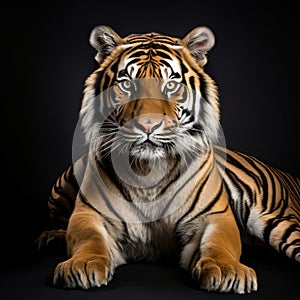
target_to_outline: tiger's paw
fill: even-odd
[[[57,287],[71,289],[80,288],[84,289],[97,288],[107,284],[112,278],[113,272],[114,271],[109,265],[106,259],[99,255],[92,255],[81,258],[72,258],[57,265],[54,272],[53,284]]]
[[[201,289],[204,289],[209,291],[224,292],[232,292],[240,294],[249,293],[257,290],[257,279],[256,274],[254,270],[238,262],[234,261],[228,264],[222,263],[210,258],[202,258],[196,264],[192,271],[192,275],[193,279],[197,280]]]
[[[65,239],[66,230],[60,229],[57,230],[43,231],[40,235],[35,241],[36,248],[40,251],[45,252],[52,254],[65,254],[66,250],[66,237]]]

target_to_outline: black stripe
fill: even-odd
[[[170,181],[168,183],[160,192],[157,197],[157,198],[161,197],[172,184],[172,183],[176,182],[181,175],[179,171],[178,174]],[[171,170],[170,169],[169,174],[172,174],[174,171],[178,166],[178,164],[175,164]],[[181,189],[177,190],[176,194],[180,191],[180,190]],[[190,178],[185,182],[187,182],[192,178]],[[186,184],[182,185],[185,186],[185,185]]]
[[[267,221],[265,226],[263,235],[264,241],[268,244],[270,244],[269,241],[270,234],[272,230],[276,227],[283,221],[282,217],[287,207],[288,206],[287,201],[281,200],[278,204],[276,209],[277,211],[280,207],[281,205],[281,208],[278,214],[277,215],[275,220],[273,219],[271,219]]]
[[[101,215],[101,213],[94,207],[93,207],[87,199],[79,189],[78,195],[79,199],[86,205],[90,208],[92,209]]]
[[[186,77],[185,79],[185,74],[187,74],[189,70],[188,69],[183,62],[181,58],[179,59],[180,63],[180,67],[182,74],[182,83],[186,85],[187,87]]]
[[[103,84],[102,91],[104,91],[110,87],[111,78],[110,77],[106,72],[104,75],[103,81],[104,79]]]
[[[296,258],[296,254],[297,256],[300,252],[300,246],[298,247],[297,247],[292,251],[291,258],[294,259]]]
[[[131,202],[133,202],[130,194],[122,185],[119,180],[117,180],[118,177],[114,170],[114,167],[112,166],[111,159],[111,152],[110,155],[102,160],[105,162],[103,163],[96,161],[97,165],[99,165],[102,170],[106,173],[109,178],[118,189],[121,193],[126,201]]]
[[[289,189],[289,188],[286,183],[285,180],[285,179],[282,175],[281,177],[281,172],[277,172],[279,171],[276,169],[273,170],[273,171],[276,176],[276,177],[280,184],[280,199],[286,199],[290,196],[287,195],[287,189]]]
[[[70,216],[74,208],[75,203],[75,199],[67,198],[61,194],[60,193],[59,198],[53,198],[51,195],[48,200],[49,204],[53,206],[53,210],[60,210],[60,214],[64,213],[66,216]]]
[[[203,99],[208,102],[207,91],[207,85],[208,85],[204,77],[201,73],[197,72],[199,78],[200,84],[200,92]]]
[[[285,191],[285,193],[287,189],[291,195],[293,198],[298,199],[300,198],[300,192],[299,185],[296,181],[296,178],[295,178],[290,174],[282,171],[275,168],[272,168],[273,172],[277,175],[278,181],[280,178],[280,180]]]
[[[135,51],[139,51],[141,49],[145,49],[145,47],[144,47],[140,44],[137,45],[126,49],[125,49],[123,53],[123,57],[125,54],[125,56],[129,54],[134,52]]]
[[[249,168],[245,167],[240,161],[228,152],[224,151],[224,154],[222,155],[226,157],[226,161],[241,170],[250,177],[253,178],[253,179],[258,187],[262,185],[262,181],[260,179],[253,171],[249,170]],[[260,169],[255,165],[251,159],[251,157],[246,155],[241,156],[240,153],[236,152],[233,152],[237,155],[242,157],[240,158],[244,158],[255,170],[260,171]],[[217,152],[219,151],[216,147],[215,150]]]
[[[189,209],[176,221],[175,225],[175,229],[177,232],[177,227],[178,227],[180,222],[195,209],[195,207],[199,200],[199,197],[204,187],[207,182],[210,175],[210,172],[205,179],[201,186],[198,190],[196,196],[195,196]],[[198,170],[197,170],[191,178],[198,173]],[[202,165],[199,169],[200,169],[204,166]]]
[[[209,212],[218,201],[219,200],[221,195],[223,192],[224,187],[222,186],[221,186],[216,196],[204,209],[194,216],[184,223],[188,223],[191,222],[199,217],[204,214]],[[222,213],[224,212],[228,209],[228,205],[226,205],[225,209],[222,210],[217,212],[210,212],[209,215],[215,214],[218,213]]]
[[[70,270],[72,277],[75,281],[77,286],[80,286],[80,282],[81,282],[80,276],[77,271],[73,270],[75,269],[71,267]]]
[[[199,217],[204,214],[209,212],[218,201],[220,198],[220,197],[223,192],[224,187],[222,186],[221,186],[215,198],[207,205],[205,209],[201,211],[197,214],[191,218],[185,223],[187,223],[191,222]],[[215,214],[217,213],[221,213],[225,212],[228,208],[228,205],[226,205],[225,209],[222,210],[217,212],[210,212],[209,215]]]
[[[158,55],[163,58],[165,59],[172,60],[172,57],[168,54],[165,52],[157,50],[156,53],[156,55]]]
[[[227,176],[231,179],[231,183],[234,187],[239,193],[239,199],[235,199],[236,205],[236,213],[240,215],[242,222],[243,220],[243,225],[246,225],[249,217],[250,211],[250,210],[249,206],[254,205],[253,204],[253,199],[256,199],[255,198],[251,189],[247,184],[238,177],[236,173],[233,172],[228,169],[225,170]],[[247,193],[248,197],[248,198],[251,202],[251,205],[246,204],[248,203],[245,200],[245,192]],[[234,201],[230,192],[230,198]]]
[[[227,204],[223,210],[218,211],[214,212],[212,212],[208,215],[220,214],[224,213],[228,210],[229,206],[229,204]]]
[[[194,116],[195,116],[195,112],[196,98],[195,80],[194,76],[191,76],[189,79],[189,83],[192,89],[192,97],[193,97],[192,101],[193,105],[191,115]]]
[[[94,92],[94,97],[97,97],[99,95],[101,90],[100,89],[100,84],[102,77],[104,73],[104,70],[100,71],[97,71],[95,72],[96,76],[96,78],[94,82],[93,88]]]
[[[276,188],[275,179],[274,181],[275,174],[270,170],[268,166],[264,165],[261,163],[259,164],[263,167],[264,167],[266,172],[267,172],[269,180],[270,180],[271,184],[271,194],[270,192],[271,198],[269,198],[268,202],[270,206],[266,209],[269,211],[273,211],[276,204],[276,196],[275,191],[276,193]],[[281,189],[281,184],[280,187]]]
[[[73,165],[72,165],[64,172],[63,176],[65,181],[74,187],[74,189],[77,189],[78,191],[79,188],[77,180],[75,176],[74,171]]]
[[[109,200],[102,191],[102,189],[98,187],[97,189],[99,190],[101,197],[103,200],[103,201],[109,209],[113,215],[114,214],[121,222],[122,218],[121,217],[111,204],[111,203]],[[79,196],[81,200],[83,203],[91,208],[102,216],[104,217],[104,215],[93,206],[91,204],[88,200],[83,194],[80,190],[79,192]],[[98,186],[98,181],[97,184]]]
[[[239,219],[238,208],[238,204],[242,201],[234,201],[234,200],[231,195],[231,191],[229,187],[229,184],[224,179],[223,184],[225,188],[226,192],[226,193],[228,197],[229,203],[234,214],[235,219],[240,229],[245,230],[246,230],[246,228],[250,213],[250,208],[247,206],[245,206],[244,219],[242,220]],[[234,184],[233,186],[235,187]]]
[[[155,45],[154,46],[153,48],[166,51],[167,52],[173,55],[174,51],[167,46],[168,45],[158,44],[154,44],[151,46]]]
[[[204,214],[210,211],[213,207],[219,200],[223,192],[224,187],[223,186],[222,184],[221,187],[220,187],[218,192],[215,198],[207,205],[205,209],[204,209],[191,219],[189,220],[191,221],[199,217],[199,216]],[[216,213],[214,212],[210,212],[210,214]]]
[[[234,200],[231,195],[231,192],[230,187],[234,187],[235,189],[235,187],[232,183],[231,181],[231,184],[233,185],[229,185],[227,181],[223,180],[223,184],[225,188],[226,193],[229,199],[229,202],[233,210],[236,211],[237,208],[235,206],[236,202],[232,201]]]
[[[198,170],[191,174],[187,179],[174,194],[177,195],[186,185],[199,171],[200,170]],[[171,198],[168,203],[166,206],[165,204],[165,209],[162,211],[161,215],[164,215],[165,211],[169,208],[169,202],[170,203],[172,202],[174,198]],[[164,190],[168,188],[169,187],[171,183],[175,182],[182,174],[179,173],[174,180],[172,180]],[[175,233],[177,230],[177,226],[178,220],[175,225]],[[199,169],[201,169],[203,167],[201,166]]]
[[[141,62],[141,59],[140,58],[136,58],[134,59],[127,63],[129,64],[126,65],[126,69],[128,69],[130,65],[131,66],[133,64],[140,62]],[[128,74],[128,70],[126,73]]]
[[[300,239],[296,239],[292,241],[293,242],[287,243],[284,245],[286,246],[281,245],[280,248],[284,254],[285,252],[286,254],[287,249],[292,246],[298,245],[299,247],[299,251],[300,249]]]
[[[114,76],[113,75],[112,80],[114,80],[117,75],[119,64],[121,60],[121,56],[122,58],[121,54],[110,66],[111,67],[109,67]]]
[[[258,187],[263,190],[263,196],[261,204],[262,206],[262,211],[266,211],[268,207],[269,199],[268,182],[267,178],[268,178],[263,172],[261,168],[254,163],[254,158],[249,156],[243,155],[243,157],[257,172],[260,176],[260,184]],[[232,164],[235,162],[236,166],[241,169],[248,175],[253,178],[257,177],[253,172],[243,166],[239,161],[235,159],[228,153],[227,154],[227,161]],[[255,162],[259,163],[259,160]],[[262,166],[260,167],[265,167],[263,166]]]
[[[195,80],[194,76],[190,76],[189,79],[189,83],[191,87],[193,90],[194,93],[195,91]]]
[[[145,51],[139,50],[140,51],[133,52],[128,58],[140,57],[141,56],[147,55],[149,54]]]
[[[166,66],[170,68],[171,68],[171,69],[173,73],[173,68],[171,66],[166,60],[163,59],[159,62]]]
[[[62,198],[66,199],[69,204],[74,207],[75,199],[70,196],[69,193],[64,192],[61,186],[54,185],[53,188],[54,192],[60,197],[58,198]],[[53,192],[52,192],[50,197],[49,198],[50,203],[57,205],[57,203],[60,202],[56,200],[58,200],[53,194]]]
[[[85,272],[89,287],[91,288],[92,286],[92,284],[90,280],[90,274],[87,269],[87,264],[89,263],[85,263],[85,267],[84,265],[85,269]],[[95,282],[95,274],[93,270],[93,278]]]
[[[146,43],[143,45],[138,45],[138,47],[151,45],[154,47],[161,47],[161,43],[169,44],[170,45],[177,45],[177,40],[173,38],[157,34],[157,33],[153,34],[147,34],[141,35],[139,34],[135,35],[131,35],[131,36],[127,38],[126,43],[130,44],[131,43]]]
[[[286,229],[285,227],[285,231],[281,238],[281,242],[279,244],[279,248],[281,252],[285,243],[286,244],[287,239],[289,238],[291,234],[297,231],[299,231],[300,227],[298,224],[292,223],[294,224],[290,223],[292,224],[287,227]],[[291,216],[289,217],[288,217],[281,219],[282,222],[287,221],[293,219],[293,217]]]

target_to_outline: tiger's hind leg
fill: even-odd
[[[300,231],[299,212],[297,213],[294,206],[287,206],[286,202],[282,201],[275,211],[264,213],[258,213],[255,208],[250,214],[248,230],[252,234],[262,240],[273,248],[278,252],[283,254],[292,259],[300,263]]]
[[[299,219],[292,213],[287,213],[283,216],[273,216],[266,221],[267,226],[265,228],[263,233],[265,242],[269,244],[279,252],[284,254],[288,257],[300,263],[300,226]],[[292,211],[294,209],[286,209]]]
[[[75,201],[79,188],[75,177],[72,165],[64,171],[58,178],[52,188],[48,202],[49,216],[49,226],[48,230],[43,231],[35,241],[35,244],[38,250],[44,252],[52,254],[62,254],[66,253],[66,231],[70,217],[74,209]]]
[[[256,246],[256,238],[265,245],[269,245],[277,251],[300,263],[300,179],[260,161],[254,157],[238,152],[225,149],[218,148],[218,162],[221,169],[226,171],[222,175],[227,188],[231,206],[238,222],[242,233],[246,236],[254,237],[255,245],[250,239],[250,245]],[[247,240],[244,243],[249,244]]]

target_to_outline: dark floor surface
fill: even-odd
[[[193,285],[187,273],[175,266],[144,263],[133,263],[119,267],[116,271],[113,279],[108,286],[93,290],[86,291],[78,290],[63,290],[52,287],[51,282],[52,272],[56,264],[64,259],[65,257],[36,254],[25,259],[17,258],[12,265],[6,260],[0,274],[0,299],[28,299],[33,300],[37,299],[44,300],[50,299],[77,300],[103,299],[107,300],[116,299],[139,299],[143,300],[150,299],[222,299],[264,299],[268,300],[279,299],[300,299],[300,265],[275,253],[257,249],[248,249],[243,253],[242,261],[255,269],[257,273],[259,282],[259,291],[254,293],[245,295],[211,293],[199,290]]]

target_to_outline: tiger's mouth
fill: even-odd
[[[131,146],[129,152],[131,157],[141,160],[164,159],[168,157],[169,155],[167,148],[165,144],[156,142],[152,142],[151,140],[147,139],[147,140],[141,143],[134,142]]]
[[[135,146],[137,147],[141,150],[139,151],[145,151],[150,150],[154,151],[158,148],[163,147],[157,143],[154,142],[148,139],[149,140],[143,141],[145,142],[140,143],[137,145]]]

